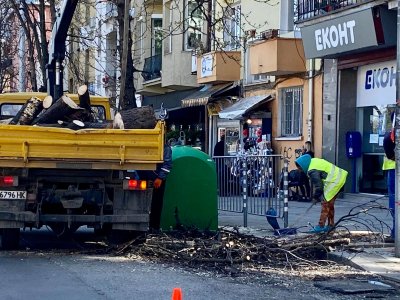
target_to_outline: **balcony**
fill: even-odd
[[[275,38],[264,40],[260,40],[251,45],[249,49],[250,53],[250,58],[249,62],[250,66],[250,71],[251,75],[262,74],[277,76],[292,74],[306,71],[305,62],[305,58],[302,40],[294,38],[283,38],[275,37]]]
[[[369,1],[370,0],[297,0],[297,21],[303,21],[319,16],[325,15],[338,10],[349,6],[353,6],[359,4]]]
[[[145,82],[154,80],[162,78],[161,77],[162,59],[162,55],[160,54],[161,55],[156,55],[145,59],[142,75],[143,78]]]
[[[197,84],[230,82],[240,80],[241,54],[240,51],[214,51],[202,55],[197,58]]]

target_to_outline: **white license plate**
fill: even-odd
[[[0,190],[0,199],[26,199],[27,197],[27,192],[25,191],[8,191]]]

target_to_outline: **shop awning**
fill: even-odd
[[[192,94],[181,100],[181,107],[186,107],[201,106],[206,105],[209,101],[210,99],[222,96],[227,91],[237,86],[232,83],[226,83],[228,84],[207,85]]]
[[[142,104],[143,106],[148,105],[152,105],[154,109],[155,110],[159,110],[163,102],[165,108],[169,110],[173,110],[180,109],[181,107],[181,100],[191,95],[199,89],[195,89],[187,90],[181,91],[176,91],[164,94],[152,96],[145,96],[144,95]]]
[[[271,95],[261,95],[242,98],[231,106],[219,112],[219,117],[225,119],[241,119],[243,116],[245,114],[251,110],[255,110],[256,108],[269,101],[274,99],[274,95],[269,94]]]

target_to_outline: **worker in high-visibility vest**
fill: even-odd
[[[319,233],[320,232],[326,232],[332,229],[335,225],[334,218],[334,204],[336,199],[346,182],[348,172],[321,158],[313,158],[309,155],[305,154],[296,159],[295,164],[301,170],[309,177],[313,185],[314,189],[312,198],[314,203],[321,201],[321,212],[319,221],[317,226],[315,226],[311,232]],[[328,221],[328,225],[325,226],[326,221]]]

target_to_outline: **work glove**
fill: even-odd
[[[153,183],[154,188],[158,189],[158,187],[159,189],[162,183],[162,179],[158,178],[156,178]]]

